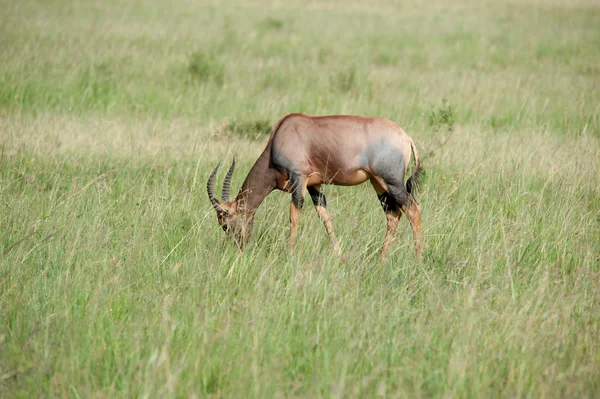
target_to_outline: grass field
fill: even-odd
[[[255,1],[251,2],[131,1],[1,0],[0,31],[0,397],[519,397],[593,398],[600,396],[600,3],[591,0],[455,1]],[[297,250],[288,252],[288,195],[275,191],[259,209],[249,250],[241,255],[225,240],[205,191],[206,178],[218,160],[239,159],[232,187],[237,190],[263,148],[271,125],[286,113],[382,115],[399,123],[414,139],[428,174],[419,197],[423,213],[424,259],[416,263],[409,223],[403,218],[389,262],[377,261],[386,221],[371,186],[325,188],[346,262],[332,254],[326,233],[311,205],[302,213]]]

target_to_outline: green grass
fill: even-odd
[[[2,3],[0,34],[0,397],[377,397],[599,397],[600,384],[600,6],[587,0],[417,2],[392,4],[388,2],[257,2],[240,5],[175,1],[116,2],[8,1]],[[423,213],[424,260],[416,263],[409,223],[403,218],[389,263],[377,261],[386,221],[371,186],[325,188],[346,260],[333,256],[324,228],[310,205],[303,212],[296,251],[287,251],[289,194],[273,193],[259,209],[249,250],[241,255],[225,240],[204,189],[208,175],[219,160],[239,159],[232,186],[237,189],[265,144],[265,131],[286,112],[378,114],[397,121],[414,139],[428,173],[420,197]]]

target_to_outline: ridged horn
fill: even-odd
[[[232,175],[234,171],[236,163],[235,157],[234,155],[232,163],[226,175],[223,186],[222,195],[222,199],[225,201],[229,201],[230,190],[230,186]]]
[[[211,173],[208,180],[207,185],[207,190],[209,198],[215,210],[219,211],[221,208],[219,199],[215,196],[214,189],[215,175],[216,177],[217,172],[221,165],[221,164],[220,160],[219,162],[215,168]]]

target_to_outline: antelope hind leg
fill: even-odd
[[[396,231],[401,217],[401,212],[395,201],[388,193],[385,193],[379,197],[380,201],[385,212],[386,218],[386,233],[381,252],[381,260],[385,259],[388,257],[391,244],[394,240]]]
[[[391,245],[394,240],[394,236],[398,226],[401,215],[400,207],[398,205],[395,199],[386,191],[385,184],[381,178],[377,176],[373,176],[370,180],[378,196],[378,198],[386,216],[386,232],[381,252],[380,259],[383,260],[387,258]]]
[[[421,225],[421,218],[420,205],[412,198],[408,206],[406,205],[402,206],[402,211],[406,214],[411,226],[413,232],[413,236],[415,243],[415,249],[417,258],[420,259],[422,258],[422,248]]]

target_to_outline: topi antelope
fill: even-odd
[[[339,253],[339,244],[335,236],[322,185],[329,184],[348,186],[357,185],[369,180],[377,194],[386,216],[387,228],[381,254],[382,258],[387,257],[402,211],[406,214],[413,232],[417,256],[421,256],[422,248],[420,228],[420,207],[414,197],[414,192],[423,173],[413,140],[396,124],[386,118],[340,115],[315,117],[302,114],[291,114],[282,118],[273,128],[266,148],[252,167],[235,199],[229,201],[230,184],[235,165],[235,158],[226,175],[223,186],[222,199],[217,198],[214,191],[215,176],[221,163],[210,174],[207,185],[208,196],[217,213],[219,224],[234,240],[241,250],[245,248],[251,233],[255,212],[265,197],[276,188],[292,194],[290,210],[290,249],[295,246],[297,226],[307,190],[325,227],[335,251]],[[415,168],[405,187],[404,178],[410,161],[411,151],[414,157]]]

